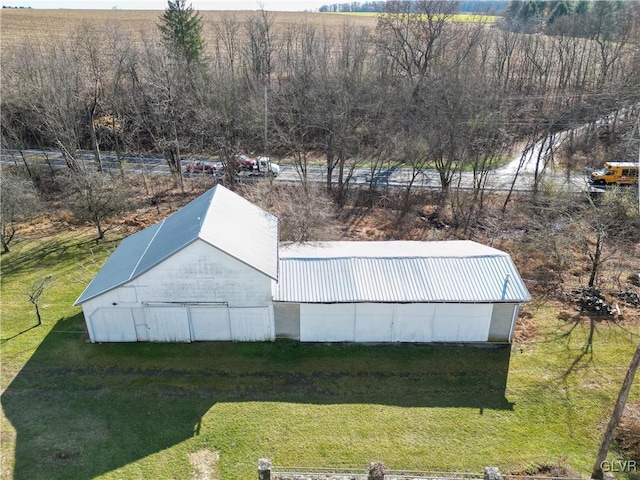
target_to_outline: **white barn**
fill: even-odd
[[[504,252],[470,241],[417,242],[413,241],[389,241],[385,242],[328,242],[313,244],[294,244],[280,247],[280,279],[274,291],[274,302],[277,336],[311,342],[511,342],[520,304],[531,298],[509,255]]]
[[[221,186],[216,186],[164,220],[123,240],[75,303],[82,306],[91,342],[183,342],[222,340],[251,341],[274,340],[275,332],[272,299],[272,283],[278,277],[278,227],[277,218]]]
[[[510,343],[520,304],[531,298],[508,253],[470,241],[423,242],[332,242],[278,245],[278,219],[222,186],[216,186],[166,219],[123,240],[75,303],[82,306],[91,342],[114,342],[269,341],[280,337],[307,342],[489,342]]]

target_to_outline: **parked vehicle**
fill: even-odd
[[[193,161],[188,163],[185,168],[188,173],[209,173],[213,174],[217,172],[221,167],[214,162],[199,160]]]
[[[275,177],[279,176],[280,171],[280,167],[278,164],[271,162],[269,157],[258,157],[257,162],[257,168],[260,173],[264,174],[271,173]]]
[[[255,159],[242,154],[235,155],[235,157],[239,174],[264,176],[269,173],[276,177],[280,174],[280,166],[270,161],[270,158],[262,156]]]
[[[637,184],[640,168],[640,164],[631,162],[606,162],[602,170],[597,170],[591,173],[591,183],[594,185],[632,185]]]
[[[252,171],[257,170],[257,162],[255,159],[251,158],[246,155],[242,154],[235,155],[235,159],[238,171]]]

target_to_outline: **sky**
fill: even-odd
[[[29,7],[41,9],[57,9],[61,8],[76,9],[111,9],[115,7],[122,9],[142,9],[163,10],[167,4],[167,0],[34,0],[3,0],[1,4],[19,7]],[[337,0],[326,1],[320,0],[192,0],[192,7],[197,10],[256,10],[263,6],[265,10],[274,11],[295,11],[314,10],[325,4],[338,3]]]

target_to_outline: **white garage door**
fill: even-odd
[[[487,341],[488,339],[493,304],[436,304],[435,309],[433,329],[433,342],[464,342]]]
[[[191,342],[191,335],[189,325],[187,308],[182,307],[149,307],[144,310],[147,332],[147,336],[146,340],[153,342]]]
[[[91,338],[92,342],[133,342],[137,341],[137,337],[132,313],[130,309],[126,308],[99,308],[90,315],[89,321]]]
[[[317,341],[340,342],[345,341],[368,342],[432,342],[433,318],[436,307],[432,304],[392,304],[360,303],[358,304],[300,304],[300,341]]]
[[[394,341],[394,304],[385,304],[364,303],[355,305],[355,342],[390,342]]]
[[[491,319],[492,304],[387,304],[364,303],[360,304],[300,304],[300,340],[311,342],[414,342],[418,343],[439,342],[464,342],[487,341]]]
[[[189,307],[189,312],[192,330],[192,341],[227,341],[232,339],[228,308],[225,304],[224,306]]]
[[[394,341],[399,342],[408,342],[427,343],[433,341],[433,328],[435,309],[435,304],[395,304],[394,329]]]
[[[300,304],[300,340],[311,342],[351,342],[355,341],[355,304]]]
[[[275,339],[275,329],[273,326],[273,310],[269,307],[248,307],[244,308],[229,308],[229,312],[231,333],[231,339],[237,341],[266,341]]]

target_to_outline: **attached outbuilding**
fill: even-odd
[[[530,300],[530,296],[508,253],[470,241],[447,241],[433,242],[391,241],[386,242],[327,242],[312,244],[293,244],[280,247],[280,280],[274,288],[274,304],[277,337],[296,339],[307,342],[511,342],[520,303]]]
[[[275,334],[271,284],[278,280],[278,225],[277,218],[222,186],[216,186],[164,220],[123,240],[75,303],[82,306],[91,342],[182,342],[224,340],[239,341],[255,341],[274,340]]]

